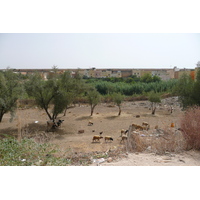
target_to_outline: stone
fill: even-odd
[[[113,161],[112,157],[109,157],[107,160],[108,164],[109,163]]]
[[[84,130],[78,130],[78,132],[79,134],[84,133]]]

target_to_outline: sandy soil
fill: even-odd
[[[200,153],[197,151],[191,151],[193,150],[186,152],[178,154],[157,155],[150,153],[131,153],[127,155],[127,158],[120,159],[120,160],[108,163],[108,162],[101,163],[100,165],[105,166],[200,166]]]
[[[124,102],[122,106],[122,112],[121,116],[117,116],[118,112],[118,107],[114,106],[111,104],[103,104],[99,105],[95,108],[94,115],[90,118],[90,107],[86,105],[77,106],[68,110],[66,116],[64,117],[60,115],[61,119],[64,119],[62,126],[54,132],[50,132],[46,133],[46,122],[48,119],[44,111],[37,108],[31,108],[17,111],[16,116],[13,122],[9,122],[10,114],[6,114],[0,126],[0,137],[3,138],[5,134],[13,135],[17,136],[18,130],[22,129],[26,134],[48,134],[51,138],[50,142],[59,146],[60,149],[68,152],[80,152],[84,153],[95,152],[102,152],[123,147],[123,144],[120,143],[120,129],[128,129],[132,123],[140,124],[144,121],[148,122],[152,128],[157,125],[161,128],[170,127],[172,121],[178,129],[179,125],[179,118],[183,112],[177,107],[171,115],[166,109],[158,108],[155,116],[152,117],[148,102],[144,101],[138,102]],[[186,152],[181,155],[171,155],[166,159],[161,156],[155,155],[148,153],[130,154],[125,158],[117,162],[113,162],[109,163],[105,162],[100,165],[141,165],[139,166],[150,165],[199,165],[199,152],[189,151],[191,152]],[[113,137],[114,141],[112,142],[105,142],[102,138],[101,142],[92,142],[93,135],[98,135],[103,130],[103,136],[109,135]],[[88,126],[89,121],[94,122],[93,126]],[[84,133],[78,133],[78,130],[84,130]],[[140,118],[136,118],[136,115],[140,115]],[[26,133],[25,131],[24,127],[26,127]]]

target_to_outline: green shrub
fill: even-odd
[[[91,83],[90,84],[94,86],[101,95],[105,95],[115,93],[121,93],[122,95],[129,96],[146,93],[152,92],[159,93],[167,92],[171,92],[174,86],[176,85],[177,81],[172,79],[173,80],[154,82],[147,83],[139,82],[134,83],[118,82],[113,83],[111,82],[99,80]]]
[[[33,141],[35,140],[29,139],[24,139],[20,142],[13,138],[6,138],[2,140],[0,140],[0,166],[30,166],[34,165],[47,166],[65,166],[69,164],[66,159],[62,158],[56,158],[54,154],[59,151],[54,145],[46,143],[42,144],[40,144]]]

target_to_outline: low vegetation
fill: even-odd
[[[196,76],[196,80],[193,80],[190,75],[184,74],[182,75],[180,79],[177,83],[176,87],[174,89],[174,93],[178,96],[183,108],[185,109],[196,105],[200,106],[200,69],[198,69]]]
[[[185,114],[182,116],[181,121],[181,129],[187,142],[187,149],[195,149],[200,150],[200,133],[199,129],[200,125],[200,108],[199,106],[195,106],[186,110]]]
[[[171,79],[173,80],[166,81],[154,82],[146,83],[142,82],[132,83],[120,82],[114,83],[106,81],[98,80],[94,82],[90,83],[90,84],[94,86],[101,95],[105,95],[110,94],[114,92],[120,93],[126,96],[139,95],[137,94],[142,95],[143,93],[147,93],[152,91],[156,93],[164,93],[171,92],[176,84],[177,82],[177,80]]]
[[[0,141],[0,165],[3,166],[52,166],[50,165],[57,166],[61,166],[69,164],[69,162],[64,158],[56,157],[54,154],[57,152],[59,152],[58,148],[51,144],[45,143],[41,144],[37,143],[33,140],[24,138],[20,141],[17,140],[13,138],[5,138],[1,140]]]

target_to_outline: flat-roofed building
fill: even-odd
[[[123,78],[128,77],[132,76],[132,69],[121,69],[121,77],[125,77]]]
[[[138,77],[141,77],[141,70],[139,69],[132,69],[132,75],[134,75]]]
[[[166,70],[155,70],[153,71],[152,72],[152,76],[157,76],[161,78],[161,80],[169,80],[170,79],[170,75],[168,71]]]
[[[111,74],[111,77],[120,78],[122,76],[121,71],[117,70],[113,70]]]

